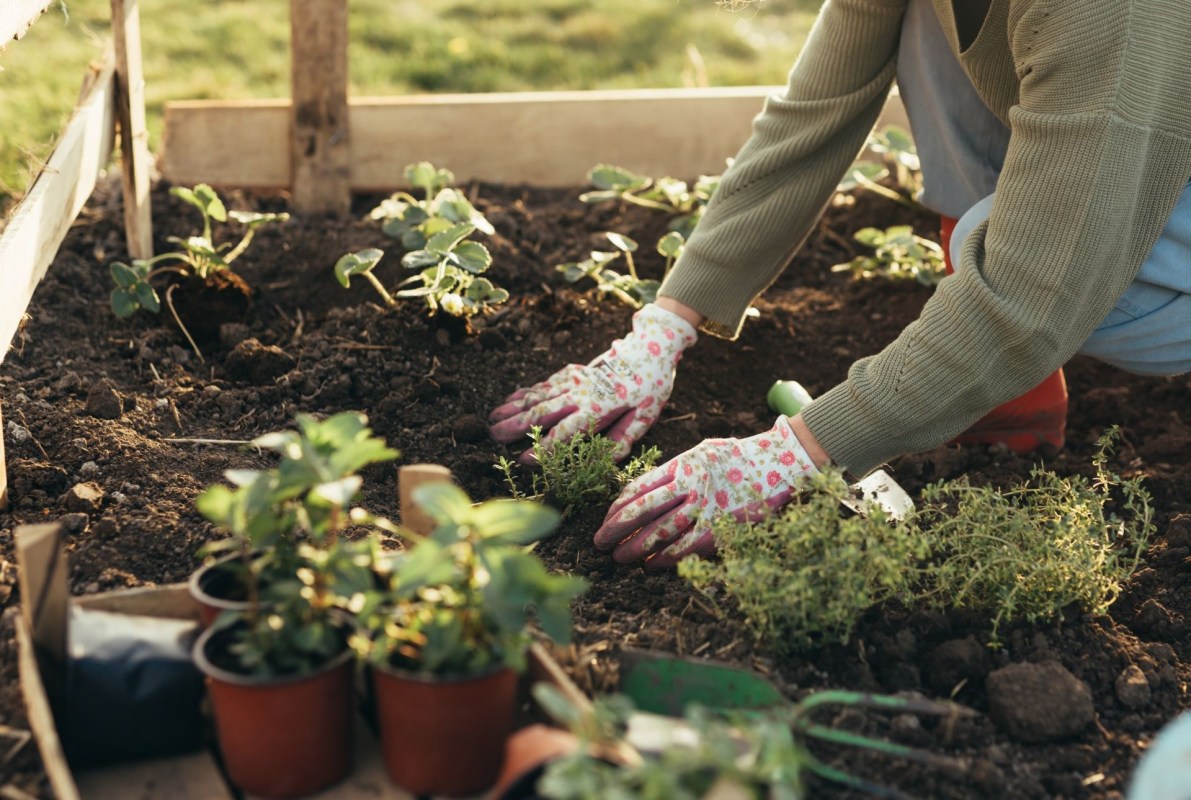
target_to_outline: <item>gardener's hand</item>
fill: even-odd
[[[690,554],[711,555],[715,547],[711,524],[715,514],[728,513],[741,520],[754,519],[787,503],[802,482],[818,471],[791,427],[788,417],[780,416],[770,431],[745,439],[713,439],[705,441],[628,484],[611,508],[595,537],[595,545],[602,549],[614,548],[613,558],[623,564],[646,559],[646,567],[669,568]]]
[[[697,333],[693,326],[676,314],[653,303],[634,313],[632,331],[587,365],[568,365],[543,382],[516,391],[491,414],[491,436],[499,442],[511,442],[525,436],[534,425],[550,430],[541,441],[547,447],[580,434],[601,432],[617,443],[613,458],[623,459],[657,419],[672,390],[675,368],[684,350],[696,341]],[[521,457],[522,462],[532,459],[532,450],[526,450]]]

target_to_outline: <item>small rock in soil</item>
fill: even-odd
[[[238,343],[228,355],[224,365],[229,375],[236,379],[256,384],[268,384],[295,367],[297,361],[282,349],[273,345],[264,345],[255,338],[248,338]]]
[[[1166,538],[1170,547],[1191,547],[1191,514],[1183,513],[1175,516],[1172,520],[1167,530]]]
[[[988,675],[987,688],[990,716],[998,726],[1016,740],[1027,743],[1038,743],[1062,740],[1078,734],[1093,720],[1095,712],[1089,687],[1055,660],[1039,663],[1017,663],[997,670]]]
[[[29,440],[31,435],[28,429],[10,420],[7,426],[6,433],[12,443],[19,444]]]
[[[452,432],[458,442],[479,442],[487,438],[487,426],[476,414],[466,414],[457,418],[452,425]]]
[[[72,512],[77,512],[88,514],[98,511],[104,498],[104,492],[97,484],[90,482],[75,484],[67,492],[65,496],[65,504],[67,509]]]
[[[104,379],[96,383],[88,394],[85,407],[85,413],[95,418],[113,420],[121,417],[124,407],[123,399],[110,381]]]
[[[87,461],[80,466],[79,475],[84,478],[97,477],[100,473],[100,469],[96,461]]]
[[[1135,620],[1135,627],[1142,633],[1154,638],[1165,638],[1177,629],[1181,629],[1182,621],[1181,615],[1170,611],[1157,600],[1149,597],[1139,608]]]
[[[111,517],[102,517],[93,527],[93,532],[99,537],[103,539],[113,539],[119,534],[119,527],[115,519]]]
[[[89,520],[87,513],[75,512],[63,515],[56,520],[64,529],[68,533],[73,535],[83,532],[87,527]]]
[[[1127,708],[1135,710],[1143,708],[1149,704],[1151,699],[1151,688],[1143,670],[1137,664],[1130,664],[1117,678],[1114,684],[1115,692],[1119,701]]]
[[[943,642],[930,653],[927,662],[927,670],[930,687],[937,693],[948,694],[963,680],[976,681],[985,677],[988,673],[989,667],[987,650],[973,637],[962,639],[956,639]]]

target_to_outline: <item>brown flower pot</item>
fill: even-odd
[[[567,731],[541,724],[533,724],[519,730],[508,739],[503,766],[495,786],[487,796],[487,800],[521,800],[538,797],[534,787],[549,763],[575,752],[579,746],[579,739]]]
[[[240,558],[239,554],[231,554],[223,557],[200,568],[191,574],[188,584],[189,593],[198,605],[200,620],[204,627],[208,626],[225,610],[245,611],[249,604],[243,597],[243,584],[229,565]]]
[[[194,656],[198,668],[206,675],[220,748],[229,778],[247,794],[270,798],[287,798],[308,795],[345,779],[351,768],[353,701],[352,686],[354,659],[349,648],[313,673],[278,678],[240,675],[212,663],[224,649],[231,629],[207,629],[195,643]]]
[[[474,795],[493,785],[501,771],[506,741],[513,729],[517,695],[517,673],[504,667],[475,677],[437,678],[390,668],[373,669],[383,759],[391,781],[415,795],[432,794],[451,796]]]

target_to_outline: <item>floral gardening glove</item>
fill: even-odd
[[[512,442],[525,436],[534,425],[549,430],[541,441],[545,447],[585,433],[606,431],[605,435],[617,443],[613,458],[622,460],[657,419],[672,390],[675,369],[683,351],[698,339],[694,327],[677,315],[653,303],[634,313],[632,331],[587,365],[570,364],[546,380],[527,388],[517,389],[490,417],[492,437],[501,442]],[[531,449],[521,455],[523,463],[531,458]]]
[[[610,509],[594,540],[600,549],[614,548],[613,559],[624,564],[645,559],[650,568],[672,567],[689,554],[711,555],[716,547],[711,528],[713,516],[724,512],[743,520],[761,517],[766,508],[775,509],[787,503],[802,481],[818,472],[783,414],[770,431],[745,439],[709,439],[631,482]]]

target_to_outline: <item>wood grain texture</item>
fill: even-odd
[[[351,140],[347,96],[348,79],[347,54],[348,41],[347,26],[348,13],[346,0],[291,0],[291,90],[289,155],[290,159],[292,203],[298,212],[332,213],[343,214],[350,209]]]
[[[147,259],[153,256],[151,207],[150,202],[151,167],[144,101],[144,85],[138,0],[111,0],[112,29],[116,64],[116,82],[115,103],[120,142],[125,231],[128,250],[132,258]]]

